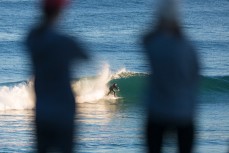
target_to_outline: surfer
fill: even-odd
[[[116,96],[116,94],[115,90],[119,91],[119,89],[116,83],[115,83],[109,87],[109,91],[107,95],[109,95],[112,91],[114,95],[115,98]]]

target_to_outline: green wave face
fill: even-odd
[[[118,96],[123,98],[127,102],[134,103],[138,102],[143,98],[144,100],[144,96],[146,91],[146,86],[149,86],[148,82],[149,80],[150,75],[144,74],[135,74],[137,75],[133,75],[126,77],[121,77],[116,79],[112,79],[109,83],[110,84],[117,83],[120,90],[117,94]],[[225,98],[229,98],[229,76],[215,77],[201,76],[200,79],[199,92],[201,99],[206,98],[217,96],[226,97],[223,99],[226,100]],[[207,100],[203,100],[201,101],[205,101]]]
[[[109,84],[117,83],[118,86],[120,90],[117,94],[119,97],[123,97],[127,102],[132,102],[134,103],[138,101],[143,95],[143,93],[145,89],[148,82],[147,80],[149,79],[149,75],[145,75],[141,74],[143,75],[139,75],[131,76],[126,78],[122,78],[114,79],[109,82]]]
[[[214,91],[221,92],[227,92],[229,95],[229,76],[215,77],[203,77],[202,75],[201,80],[201,91],[207,91],[216,92]]]

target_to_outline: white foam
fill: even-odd
[[[85,78],[78,81],[73,84],[73,89],[77,94],[76,100],[78,103],[89,102],[95,102],[101,99],[106,95],[108,91],[106,90],[108,89],[107,84],[110,81],[111,77],[111,73],[109,69],[109,65],[105,65],[102,70],[102,71],[97,77],[89,78]]]
[[[112,79],[127,78],[133,76],[134,76],[139,73],[135,72],[131,72],[126,70],[126,68],[122,68],[119,70],[111,76],[111,80]]]
[[[32,90],[33,84],[31,81],[28,83],[21,83],[13,87],[10,87],[4,86],[0,88],[0,110],[18,110],[33,109],[34,107],[34,95]]]
[[[79,80],[72,83],[72,87],[74,92],[76,93],[76,97],[75,98],[78,103],[96,103],[99,101],[107,100],[106,101],[117,99],[112,96],[107,96],[108,91],[109,87],[108,84],[110,80],[119,78],[124,77],[131,76],[133,72],[127,72],[125,68],[121,69],[115,73],[112,74],[109,68],[109,64],[104,64],[104,66],[97,76],[93,77],[90,77],[82,78]],[[32,80],[27,83],[20,83],[12,87],[6,86],[4,86],[0,87],[0,110],[19,110],[34,109],[35,105],[33,86],[33,82]]]

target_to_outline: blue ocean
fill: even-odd
[[[142,46],[142,37],[148,30],[154,26],[156,5],[155,0],[146,0],[142,1],[136,0],[78,0],[72,2],[63,13],[59,21],[59,30],[77,38],[87,50],[91,57],[90,62],[84,62],[79,65],[74,64],[72,68],[73,77],[72,88],[77,94],[76,99],[78,106],[78,115],[74,118],[78,130],[75,152],[84,153],[145,153],[144,131],[145,111],[143,97],[144,86],[149,75],[149,67]],[[186,34],[192,41],[199,53],[201,64],[201,83],[199,91],[199,100],[196,117],[197,125],[194,153],[228,153],[229,147],[229,53],[229,0],[184,0],[181,5],[182,26]],[[18,153],[33,152],[35,143],[33,130],[34,126],[33,122],[34,112],[33,76],[31,76],[31,64],[26,53],[25,38],[31,28],[41,18],[37,0],[0,0],[0,125],[0,153]],[[176,142],[175,135],[167,138],[163,147],[164,153],[176,153]],[[120,89],[117,98],[104,96],[108,91],[109,84],[116,82]]]

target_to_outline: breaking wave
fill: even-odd
[[[107,96],[108,91],[109,87],[112,83],[117,83],[120,90],[117,94],[118,96],[123,98],[127,102],[131,102],[139,98],[147,82],[146,81],[150,75],[146,73],[140,73],[132,72],[128,71],[124,68],[114,73],[110,72],[109,65],[105,65],[99,74],[95,76],[85,77],[77,79],[72,82],[72,86],[73,90],[76,94],[75,98],[78,103],[96,103],[102,101],[113,101],[117,99],[112,96]],[[33,81],[31,80],[29,81],[24,81],[13,83],[8,83],[0,84],[0,110],[19,110],[34,109],[35,104],[34,102]],[[201,83],[201,89],[202,93],[214,95],[214,93],[220,93],[224,95],[228,95],[229,89],[229,76],[213,77],[202,76]]]

